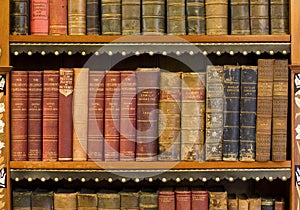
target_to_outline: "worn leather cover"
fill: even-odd
[[[99,1],[97,0],[87,0],[86,4],[86,11],[87,11],[86,15],[86,19],[87,35],[95,35],[100,34],[100,26],[99,5]]]
[[[206,17],[206,34],[209,35],[227,35],[228,33],[228,8],[227,10],[228,5],[228,1],[226,0],[207,0],[205,1]]]
[[[52,35],[66,35],[67,33],[67,18],[68,20],[67,13],[68,9],[67,8],[67,0],[49,0],[49,34]]]
[[[30,0],[30,29],[31,35],[48,35],[49,33],[49,0]]]
[[[206,30],[205,11],[205,5],[204,0],[187,0],[186,3],[186,9],[187,29],[187,34],[192,35],[205,35]]]
[[[101,3],[101,23],[102,31],[101,31],[103,35],[120,35],[121,33],[121,0],[102,0]]]
[[[30,16],[29,9],[29,0],[14,0],[10,1],[10,33],[13,35],[28,35],[29,33],[29,14]]]
[[[242,34],[246,35],[250,34],[250,13],[249,0],[231,0],[230,7],[231,5],[231,34],[235,35],[239,35]]]
[[[251,34],[258,35],[270,34],[269,33],[269,0],[250,0],[250,22]]]
[[[71,35],[86,35],[86,0],[68,0],[68,34]]]
[[[270,3],[270,20],[271,28],[270,30],[271,34],[288,34],[289,32],[289,1],[287,0],[271,0]]]

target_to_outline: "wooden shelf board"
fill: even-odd
[[[0,72],[9,72],[12,68],[12,66],[0,66]]]

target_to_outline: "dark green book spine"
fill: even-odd
[[[13,203],[12,201],[13,206],[12,206],[14,210],[31,210],[31,198],[32,192],[30,191],[20,190],[14,190],[13,193]]]
[[[185,35],[186,33],[186,27],[185,8],[185,0],[167,0],[167,32],[168,34],[177,35]]]
[[[100,33],[99,13],[99,1],[97,0],[87,0],[86,7],[87,7],[86,11],[87,11],[86,17],[87,17],[86,21],[87,27],[87,35],[96,35]]]
[[[187,30],[187,34],[192,35],[205,35],[206,28],[205,15],[205,5],[204,0],[187,0],[186,3],[186,18]]]
[[[28,35],[29,33],[29,0],[11,0],[10,3],[10,33],[13,35]]]
[[[104,35],[120,35],[121,33],[121,0],[102,0],[101,3],[101,33]]]
[[[142,0],[142,31],[143,33],[158,34],[162,35],[165,31],[165,1],[163,0]]]
[[[246,35],[250,34],[250,13],[249,0],[231,0],[230,6],[231,12],[231,34],[235,35],[239,35],[243,34]]]

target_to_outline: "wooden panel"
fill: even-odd
[[[298,64],[300,64],[300,13],[298,8],[300,8],[300,1],[298,0],[290,0],[290,17],[291,25],[290,23],[291,31],[291,62],[293,65]]]
[[[1,4],[0,9],[0,43],[1,51],[0,62],[0,66],[8,66],[9,64],[9,0],[2,0],[0,4]]]

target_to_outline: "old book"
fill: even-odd
[[[12,71],[11,74],[11,161],[27,161],[27,140],[28,128],[27,130],[28,123],[28,119],[27,115],[28,109],[28,71]]]
[[[165,1],[163,0],[142,0],[142,32],[145,34],[149,33],[152,34],[160,34],[160,35],[164,34],[165,30]]]
[[[261,197],[257,194],[251,194],[251,196],[250,194],[248,198],[249,202],[249,210],[256,210],[261,208]]]
[[[268,197],[262,197],[261,200],[261,210],[273,210],[274,208],[274,198]]]
[[[158,209],[158,192],[151,190],[141,190],[139,193],[139,209],[146,210]]]
[[[74,68],[74,81],[73,104],[73,157],[73,161],[87,161],[87,145],[88,123],[88,98],[89,76],[89,68]]]
[[[209,35],[227,35],[228,33],[228,1],[226,0],[205,0],[206,23],[206,34]]]
[[[103,161],[103,155],[104,133],[104,91],[105,75],[105,71],[95,71],[89,70],[89,87],[88,96],[89,100],[88,111],[88,141],[87,145],[88,161]]]
[[[208,210],[208,191],[206,189],[196,188],[192,188],[191,191],[191,210],[196,210],[200,209],[200,208],[204,210]]]
[[[126,189],[119,192],[120,196],[120,208],[121,210],[126,209],[139,210],[139,193],[133,190]]]
[[[237,198],[236,194],[228,194],[227,201],[227,209],[230,210],[238,210],[239,206],[238,202],[239,202],[238,198]]]
[[[104,35],[120,35],[121,33],[121,0],[102,0],[101,3],[101,33]]]
[[[59,70],[44,70],[43,77],[43,106],[42,113],[43,111],[42,124],[42,132],[43,136],[42,141],[42,161],[57,161],[58,155],[58,118],[59,100],[58,102],[59,96]]]
[[[175,190],[175,200],[176,210],[186,210],[191,209],[191,191],[187,188],[180,188]]]
[[[238,210],[248,210],[249,208],[249,203],[248,196],[245,194],[239,194],[238,197]]]
[[[122,0],[122,27],[121,25],[123,35],[139,35],[141,31],[141,21],[140,23],[141,15],[141,1],[139,0]]]
[[[231,34],[234,35],[242,35],[240,34],[246,35],[250,34],[250,13],[249,0],[231,0],[230,4],[231,12]]]
[[[71,161],[73,152],[73,119],[72,115],[73,105],[74,78],[74,70],[71,68],[60,68],[59,73],[59,115],[58,138],[58,161]]]
[[[181,95],[182,93],[181,104],[181,160],[190,161],[198,160],[199,161],[204,161],[204,156],[205,122],[205,90],[206,72],[183,72],[182,74]]]
[[[120,103],[120,161],[135,161],[136,127],[136,80],[135,71],[131,71],[120,71],[121,78],[120,89],[121,87],[120,94],[120,98],[121,96]]]
[[[166,1],[167,21],[167,32],[168,34],[177,35],[185,35],[186,33],[186,24],[185,5],[185,0],[168,0]]]
[[[158,132],[158,110],[159,92],[160,68],[139,68],[136,70],[137,90],[137,133],[136,156],[136,160],[141,161],[152,161],[157,160]]]
[[[86,29],[87,35],[96,35],[100,34],[100,23],[99,2],[98,0],[87,0],[86,5]]]
[[[277,197],[279,198],[275,198],[274,205],[274,210],[284,210],[285,208],[285,201],[283,197]]]
[[[289,1],[287,0],[270,0],[270,33],[273,34],[288,34],[289,32]]]
[[[174,210],[175,208],[175,192],[171,189],[160,189],[158,193],[158,210]]]
[[[256,161],[269,161],[271,158],[271,147],[272,125],[272,114],[273,92],[273,81],[274,59],[258,59],[258,75],[257,98],[257,111],[256,126],[257,124],[256,131]]]
[[[39,189],[39,188],[35,190],[32,193],[31,199],[32,207],[31,209],[34,210],[52,210],[53,208],[53,191],[49,191],[46,189]]]
[[[77,193],[70,189],[58,189],[58,190],[54,192],[53,198],[53,205],[55,210],[66,210],[64,209],[73,210],[77,210]]]
[[[66,35],[67,33],[67,18],[68,20],[67,11],[67,0],[49,0],[49,34],[52,35]]]
[[[227,208],[227,192],[223,190],[222,191],[216,190],[209,190],[209,210],[226,210]]]
[[[93,190],[87,189],[81,189],[79,193],[77,195],[77,204],[78,210],[97,210],[98,201],[97,199],[97,195]]]
[[[258,35],[269,34],[269,0],[250,0],[250,22],[251,34]]]
[[[225,65],[224,68],[223,78],[224,92],[224,111],[223,144],[223,161],[237,161],[239,156],[239,143],[240,135],[239,131],[240,127],[240,74],[241,70],[240,66],[229,65]]]
[[[28,135],[27,139],[28,149],[28,161],[38,161],[42,160],[42,110],[43,106],[42,102],[43,94],[43,71],[28,71]]]
[[[180,132],[181,124],[180,126],[181,116],[181,72],[160,72],[160,89],[159,110],[158,133],[159,131],[158,147],[159,151],[158,160],[165,161],[176,161],[180,160]]]
[[[29,9],[29,0],[14,0],[10,1],[10,33],[13,35],[28,35],[29,33],[29,18],[30,14]]]
[[[85,35],[86,33],[86,0],[68,0],[68,35]]]
[[[31,35],[48,35],[49,33],[49,0],[30,0],[30,29]]]
[[[120,143],[120,71],[108,71],[105,76],[105,90],[104,88],[105,95],[104,126],[104,161],[119,161]]]
[[[206,136],[205,151],[205,160],[210,161],[218,161],[222,160],[223,136],[223,115],[224,101],[223,78],[223,66],[216,66],[211,65],[207,66],[206,89],[206,133],[205,138]]]
[[[111,191],[103,190],[97,193],[98,203],[98,210],[109,210],[107,209],[115,210],[120,209],[120,201],[121,203],[120,195],[118,192],[114,191]]]
[[[203,0],[187,0],[186,3],[186,14],[187,34],[190,35],[205,35],[206,31],[205,11],[205,1]]]
[[[240,110],[240,130],[239,153],[239,161],[255,161],[256,147],[256,118],[257,96],[257,66],[247,66],[243,65],[241,68],[241,87]]]
[[[12,193],[12,206],[14,210],[31,210],[31,199],[32,191],[25,189],[14,189]]]
[[[274,64],[273,99],[272,127],[272,161],[285,161],[287,153],[287,127],[288,118],[287,120],[288,112],[288,106],[289,108],[288,99],[288,87],[289,83],[288,82],[289,78],[288,59],[275,59]]]

